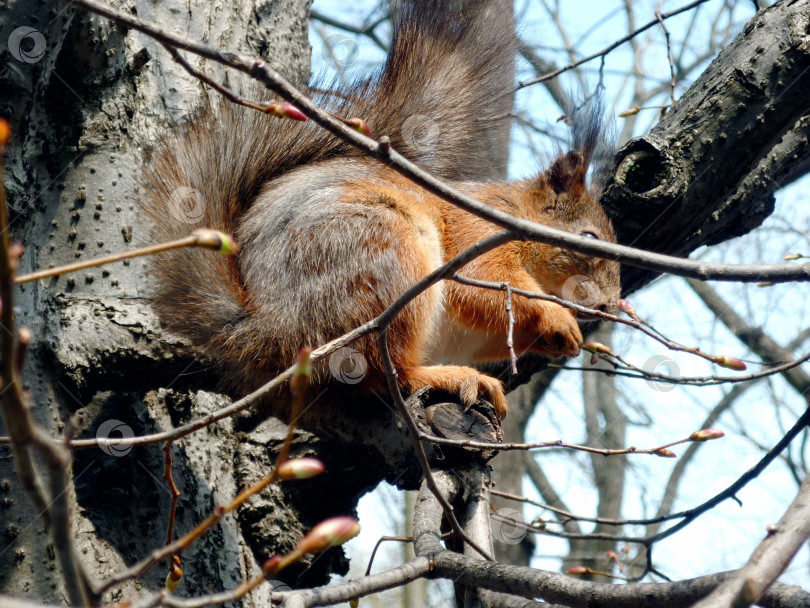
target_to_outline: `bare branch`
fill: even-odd
[[[599,57],[603,57],[623,44],[631,40],[640,34],[660,23],[657,17],[643,26],[633,31],[629,34],[621,38],[602,50],[537,78],[527,81],[519,82],[517,88],[519,89],[554,78],[563,73]],[[709,0],[697,0],[678,9],[661,14],[661,19],[666,19],[688,11],[704,3]]]
[[[795,499],[777,524],[768,527],[765,538],[758,546],[745,566],[736,572],[707,598],[696,604],[693,608],[744,608],[756,602],[790,563],[795,554],[810,537],[810,475],[804,481]]]
[[[432,493],[423,485],[414,513],[414,542],[417,555],[428,557],[434,566],[433,575],[467,584],[526,598],[537,598],[575,608],[623,608],[631,604],[636,608],[685,608],[706,595],[734,573],[720,573],[694,579],[672,583],[635,583],[623,585],[610,585],[585,581],[557,573],[535,569],[476,561],[444,549],[438,540],[442,510]],[[810,600],[810,594],[794,587],[778,585],[767,591],[757,603],[765,607],[792,606],[797,608]],[[450,498],[459,490],[458,483],[447,473],[436,474],[437,483],[445,497]]]
[[[182,48],[235,69],[258,79],[282,98],[294,104],[311,119],[348,143],[355,146],[388,165],[421,186],[467,211],[513,232],[517,238],[539,241],[658,272],[663,272],[705,280],[756,282],[766,280],[773,282],[810,281],[810,264],[739,265],[713,264],[638,250],[631,247],[590,239],[517,218],[489,207],[458,191],[419,168],[384,143],[379,143],[346,126],[319,108],[263,61],[246,59],[234,53],[224,52],[173,34],[129,14],[115,10],[94,0],[74,0],[74,4],[92,12],[147,34],[162,43]],[[672,16],[675,12],[663,13],[663,17]],[[695,5],[707,0],[698,0]]]

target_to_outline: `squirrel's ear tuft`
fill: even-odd
[[[583,156],[579,152],[571,151],[564,155],[557,158],[548,170],[546,176],[549,185],[557,195],[562,193],[569,192],[576,188],[584,188],[585,180],[585,176],[587,169]]]

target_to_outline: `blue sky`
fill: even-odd
[[[764,535],[764,526],[777,520],[795,494],[797,486],[788,469],[778,462],[739,495],[743,507],[729,500],[675,536],[660,543],[655,550],[656,562],[674,580],[740,566]],[[804,402],[777,376],[752,389],[718,424],[728,437],[705,448],[700,459],[689,470],[675,509],[693,507],[726,486],[762,456],[762,446],[771,446],[798,415]],[[679,388],[664,394],[645,382],[618,380],[618,388],[630,420],[628,444],[650,447],[690,434],[729,387]],[[711,352],[755,359],[700,303],[680,278],[664,277],[632,297],[640,314],[673,339]],[[810,253],[810,208],[806,198],[810,177],[777,193],[776,212],[763,227],[745,237],[692,254],[705,260],[742,263],[778,262],[787,251]],[[656,26],[637,38],[637,49],[626,43],[610,54],[604,63],[609,115],[617,134],[627,130],[617,113],[631,106],[634,92],[670,79],[664,32]],[[806,306],[810,293],[807,284],[764,287],[713,284],[745,318],[785,343],[810,324]],[[711,37],[713,47],[723,47],[753,13],[751,2],[738,2],[735,9],[723,12],[720,0],[711,0],[699,10],[666,21],[675,53],[683,65],[693,65],[697,77],[709,60],[699,60]],[[627,15],[621,2],[561,2],[557,16],[581,57],[599,50],[627,32]],[[531,421],[527,437],[535,441],[561,438],[575,443],[583,440],[581,377],[572,371],[559,378]],[[631,458],[624,516],[642,517],[654,514],[663,485],[673,466],[671,459]],[[549,451],[538,457],[568,502],[584,513],[592,515],[595,496],[583,455]],[[385,55],[373,42],[361,38],[356,43],[339,31],[317,24],[311,33],[315,71],[329,70],[334,63],[323,45],[322,33],[333,45],[344,49],[340,60],[349,59],[345,74],[362,73],[378,65]],[[352,545],[355,573],[365,569],[365,559],[379,534],[396,534],[398,495],[388,487],[364,499],[360,512],[365,531]],[[515,4],[522,37],[535,43],[560,65],[569,61],[561,36],[543,2],[525,0]],[[659,353],[672,357],[684,375],[709,375],[718,372],[701,359],[669,353],[634,332],[619,328],[614,338],[618,352],[639,363]],[[524,177],[540,168],[554,149],[551,138],[529,135],[529,130],[515,127],[510,174]],[[563,128],[557,122],[560,112],[544,87],[535,85],[520,92],[516,110],[531,117],[536,126],[558,134]],[[313,7],[345,23],[362,23],[373,3],[359,1],[350,5],[332,0],[316,0]],[[562,541],[540,536],[535,566],[556,570],[567,547]],[[664,13],[685,3],[632,2],[637,27],[654,18],[656,5]],[[591,87],[598,79],[598,60],[587,65],[582,81],[570,73],[560,79],[566,89],[575,91],[585,82]],[[784,575],[785,582],[807,583],[809,557],[806,548]],[[633,134],[646,133],[659,119],[658,109],[643,110],[635,121]],[[666,86],[648,105],[667,104],[670,93]],[[380,563],[398,563],[399,548],[391,548]],[[531,75],[524,61],[518,78]],[[685,91],[680,84],[675,90],[676,99]],[[385,27],[378,30],[384,40],[389,35]],[[527,510],[527,520],[541,513]],[[689,27],[688,42],[681,44]]]

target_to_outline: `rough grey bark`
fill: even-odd
[[[810,105],[810,48],[808,44],[810,5],[807,0],[781,1],[757,13],[732,43],[724,49],[649,135],[633,139],[622,148],[615,159],[618,165],[602,199],[615,224],[618,242],[664,253],[686,255],[703,245],[715,244],[754,230],[773,210],[773,192],[806,173],[810,157],[807,116]],[[654,273],[626,267],[623,273],[623,291],[627,294],[652,280]]]
[[[2,114],[10,119],[14,131],[6,172],[15,238],[27,247],[19,271],[24,272],[130,248],[146,239],[145,225],[134,206],[134,186],[144,147],[170,122],[183,119],[201,100],[202,89],[155,42],[54,0],[38,3],[11,1],[0,8]],[[211,388],[216,384],[181,341],[160,331],[148,306],[148,273],[144,262],[136,261],[29,284],[18,290],[19,322],[32,328],[35,336],[26,372],[39,422],[59,437],[74,415],[80,436],[94,436],[100,424],[116,418],[137,434],[169,427],[222,405],[223,399],[209,393],[154,392],[160,387]],[[97,581],[140,558],[164,541],[169,505],[160,446],[152,446],[117,457],[98,450],[76,453],[73,467],[74,533],[91,574]],[[291,2],[115,2],[117,6],[222,47],[265,56],[283,73],[300,84],[308,75],[307,0]],[[183,533],[211,512],[214,504],[231,499],[244,483],[250,448],[225,422],[176,444],[174,476],[184,494],[176,528]],[[64,602],[59,573],[42,525],[18,488],[10,459],[0,459],[4,507],[0,513],[5,539],[0,556],[0,589],[6,593],[55,603]],[[185,591],[231,588],[258,569],[235,518],[230,517],[184,557]],[[12,33],[20,27],[34,28],[21,50],[36,51],[36,38],[46,41],[41,57],[15,58]],[[113,602],[143,586],[161,587],[166,568],[160,566],[138,583],[123,586],[104,599]],[[259,605],[267,599],[266,587],[251,598]]]

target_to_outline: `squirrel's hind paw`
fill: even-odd
[[[506,398],[501,381],[480,372],[470,367],[450,365],[440,366],[422,366],[400,371],[400,377],[407,389],[412,392],[424,386],[429,386],[435,389],[458,395],[463,405],[468,409],[481,399],[488,401],[493,407],[499,418],[503,419],[506,415],[508,407]]]

